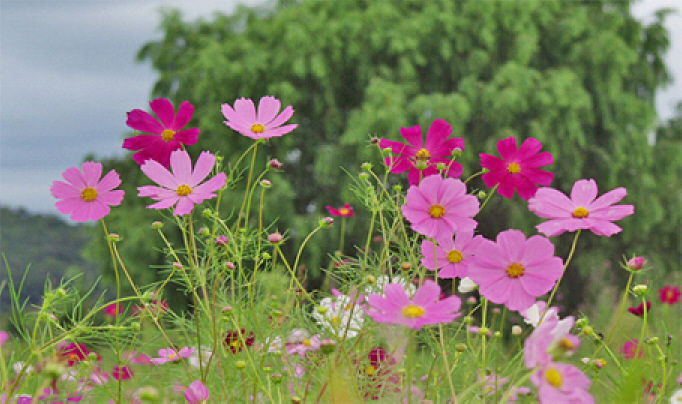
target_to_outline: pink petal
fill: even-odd
[[[506,172],[507,167],[507,163],[503,160],[495,156],[481,153],[480,156],[481,166],[488,169],[492,171],[502,170]]]
[[[522,162],[530,158],[540,152],[542,148],[541,142],[536,139],[532,138],[527,138],[521,145],[518,149],[515,157],[517,162]]]
[[[190,198],[184,197],[180,197],[178,201],[177,205],[173,213],[173,216],[181,216],[189,214],[194,209],[195,204]]]
[[[511,175],[510,177],[514,179],[515,183],[515,187],[519,194],[522,199],[527,200],[534,196],[538,188],[533,181],[528,180],[530,179],[525,178],[521,175]]]
[[[174,177],[177,182],[178,186],[184,184],[190,185],[192,177],[192,167],[191,160],[189,155],[186,151],[182,150],[178,150],[171,153],[170,160],[170,164],[172,172]]]
[[[535,302],[535,298],[531,295],[525,292],[520,282],[515,282],[510,285],[510,293],[508,298],[505,304],[508,308],[510,310],[518,311],[526,309],[532,306]]]
[[[622,231],[622,228],[608,221],[596,220],[590,220],[588,219],[587,223],[590,223],[589,229],[595,234],[601,236],[605,236],[609,237]]]
[[[298,124],[290,124],[286,125],[276,128],[268,129],[266,126],[266,131],[259,135],[263,138],[279,137],[291,132],[292,131],[297,128]]]
[[[251,127],[255,122],[255,115],[253,120],[246,119],[243,115],[238,113],[228,104],[221,104],[221,111],[225,117],[228,121],[223,122],[237,131],[241,133],[241,130],[236,129],[231,125],[234,125],[240,128],[246,128],[249,132]]]
[[[511,159],[515,157],[517,153],[517,145],[515,137],[509,137],[498,141],[496,147],[502,159],[507,162]]]
[[[174,118],[171,125],[168,127],[172,130],[176,132],[178,131],[188,124],[191,119],[195,109],[195,107],[187,101],[183,101],[179,106],[177,115]]]
[[[91,216],[91,210],[94,204],[90,203],[84,202],[79,204],[71,214],[70,219],[77,222],[84,222],[90,220]]]
[[[441,289],[433,280],[427,279],[417,290],[414,295],[412,299],[413,304],[420,306],[426,306],[432,303],[437,301],[440,295]]]
[[[147,160],[141,167],[141,169],[151,180],[164,187],[171,189],[176,190],[179,185],[181,185],[169,171],[158,162],[154,160]]]
[[[421,171],[415,167],[410,162],[410,170],[408,173],[408,182],[410,186],[418,186],[420,182],[423,177],[423,173],[419,172]]]
[[[74,167],[67,168],[62,174],[62,177],[69,183],[80,191],[81,191],[87,187],[85,179],[82,172],[78,168]]]
[[[180,143],[187,145],[193,145],[197,142],[200,131],[198,128],[192,128],[184,130],[178,132],[174,135],[174,139]]]
[[[70,214],[80,207],[81,204],[85,203],[80,197],[74,198],[68,198],[55,202],[55,206],[60,213],[65,214]]]
[[[380,148],[383,149],[390,148],[392,153],[411,157],[416,155],[417,150],[406,144],[401,142],[393,141],[386,139],[381,139],[379,143]]]
[[[146,207],[149,209],[165,209],[169,208],[177,203],[180,198],[177,194],[174,198],[167,198]]]
[[[216,156],[204,150],[200,155],[195,165],[194,171],[190,174],[189,179],[187,183],[190,187],[194,187],[202,181],[209,175],[215,164]]]
[[[620,187],[606,193],[597,199],[585,208],[590,212],[605,208],[607,206],[615,204],[621,201],[627,194],[627,192],[625,188]]]
[[[163,98],[159,98],[154,100],[150,102],[150,106],[153,112],[155,113],[162,123],[164,128],[170,128],[174,121],[175,113],[171,102],[167,99]]]
[[[206,195],[205,199],[209,199],[215,196],[211,193],[217,191],[224,187],[226,183],[226,174],[221,172],[204,183],[197,186],[193,189],[193,193],[202,194]]]
[[[611,206],[601,209],[594,211],[590,211],[588,219],[598,219],[610,221],[614,221],[622,219],[627,216],[634,214],[634,205],[617,205],[615,206]]]
[[[239,122],[233,121],[223,121],[223,123],[230,127],[230,128],[243,135],[253,139],[259,139],[261,134],[256,134],[251,131],[252,124],[247,125]]]
[[[523,167],[520,174],[531,182],[539,185],[546,186],[550,185],[554,177],[553,173],[538,169],[534,168]]]
[[[125,139],[122,147],[129,150],[138,150],[150,147],[157,143],[160,138],[160,135],[140,135]]]
[[[452,133],[453,129],[447,122],[442,119],[435,119],[431,125],[427,133],[426,140],[424,148],[428,150],[433,154]],[[420,138],[421,136],[421,130],[420,132]]]
[[[265,125],[271,122],[275,118],[281,107],[280,101],[274,97],[270,96],[265,96],[260,99],[258,107],[257,118],[257,122]],[[291,112],[293,115],[293,110]]]
[[[283,124],[289,120],[293,116],[294,110],[292,106],[287,106],[275,119],[271,121],[266,124],[266,128],[274,128],[279,126]]]
[[[162,124],[152,116],[148,113],[139,109],[135,109],[129,113],[127,118],[126,125],[135,130],[140,131],[146,133],[159,134],[163,132],[164,128]]]
[[[82,191],[75,188],[74,186],[61,181],[54,181],[50,189],[52,196],[58,199],[65,199],[69,198],[80,199]]]
[[[524,255],[526,247],[526,240],[525,236],[521,231],[512,229],[499,233],[496,239],[497,245],[501,255],[507,259],[509,263],[519,263]]]
[[[112,170],[106,174],[97,185],[95,188],[98,193],[103,193],[101,192],[109,191],[119,186],[122,182],[118,174],[115,170]]]
[[[542,152],[527,158],[522,161],[523,167],[530,168],[535,168],[544,166],[549,165],[554,163],[554,159],[550,152]]]
[[[238,116],[240,116],[243,122],[253,124],[257,122],[257,118],[255,106],[252,99],[241,98],[236,100],[234,105],[234,109]]]
[[[407,140],[410,145],[418,151],[423,147],[423,138],[421,130],[421,127],[417,125],[412,127],[401,127],[400,132],[401,136]]]
[[[570,229],[566,226],[567,222],[570,222],[576,219],[562,220],[558,219],[556,220],[551,220],[536,226],[536,229],[541,233],[548,237],[554,237],[564,233]]]
[[[121,204],[124,196],[124,190],[116,190],[114,191],[106,191],[98,194],[97,200],[107,205],[117,206]]]
[[[84,162],[82,166],[84,180],[87,187],[95,188],[100,180],[102,172],[102,164],[93,162]]]
[[[576,207],[587,207],[594,201],[597,196],[598,192],[597,184],[594,180],[590,179],[591,180],[580,180],[574,183],[571,193],[570,198],[574,203]]]
[[[531,265],[547,261],[549,258],[554,256],[555,247],[547,238],[535,235],[530,237],[525,243],[525,253],[518,262],[519,263],[524,266]],[[561,263],[559,263],[560,267]]]
[[[572,217],[572,214],[575,209],[574,203],[567,196],[553,188],[541,188],[536,193],[534,197],[529,200],[529,209],[538,216],[544,218],[557,218]]]

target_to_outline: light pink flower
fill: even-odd
[[[454,138],[448,139],[452,132],[452,128],[445,120],[437,119],[432,123],[426,136],[426,142],[424,143],[421,127],[417,126],[406,128],[400,128],[400,134],[409,144],[384,139],[380,139],[379,146],[383,149],[389,148],[398,156],[385,158],[391,173],[399,174],[409,170],[408,177],[409,185],[418,185],[421,179],[438,173],[436,165],[443,162],[447,168],[447,176],[457,178],[462,174],[462,167],[459,163],[452,161],[454,148],[465,149],[463,138]],[[421,174],[419,167],[422,167]]]
[[[421,252],[423,256],[421,262],[423,266],[432,271],[439,270],[438,275],[439,278],[463,278],[467,277],[469,263],[473,258],[474,253],[482,241],[484,237],[473,235],[473,230],[456,232],[454,240],[451,235],[443,234],[439,234],[436,238],[437,244],[434,249],[434,243],[429,240],[423,240],[421,247]]]
[[[434,238],[443,234],[451,235],[456,232],[473,231],[478,224],[472,217],[479,212],[479,201],[475,196],[466,194],[466,186],[461,180],[448,178],[444,179],[439,175],[433,175],[423,179],[419,186],[411,186],[407,192],[405,199],[405,203],[402,207],[402,213],[411,224],[413,230],[425,236]]]
[[[255,107],[254,102],[250,99],[241,98],[235,101],[234,109],[228,104],[222,104],[221,110],[226,119],[225,124],[243,135],[253,139],[265,139],[273,137],[278,137],[293,131],[298,125],[296,124],[282,125],[291,118],[294,112],[293,107],[288,106],[280,113],[281,104],[279,100],[271,96],[265,96],[260,99],[257,113]]]
[[[550,185],[554,174],[538,168],[555,162],[550,152],[540,152],[542,145],[538,140],[532,138],[526,139],[518,149],[515,137],[510,137],[497,142],[497,149],[501,158],[486,154],[480,154],[481,166],[489,170],[481,177],[486,185],[491,188],[499,183],[498,193],[504,197],[512,199],[515,190],[518,191],[520,197],[527,200],[533,196],[537,190],[537,184],[545,186]]]
[[[638,351],[639,339],[632,339],[627,341],[621,346],[620,351],[623,355],[625,359],[634,359],[635,357],[640,358],[644,357],[643,346],[640,346]]]
[[[185,358],[189,358],[192,354],[194,350],[194,347],[184,347],[178,351],[172,348],[163,348],[158,350],[159,358],[151,358],[152,363],[158,366],[167,362],[177,362]]]
[[[179,107],[176,115],[172,104],[168,99],[160,98],[150,102],[150,106],[153,112],[158,116],[158,120],[148,113],[139,109],[135,109],[128,114],[127,125],[132,128],[152,135],[142,135],[124,139],[123,148],[130,150],[141,150],[133,155],[133,160],[141,165],[150,158],[168,169],[170,162],[170,156],[173,151],[181,149],[183,145],[194,145],[197,141],[200,130],[196,128],[181,130],[191,119],[195,108],[187,101],[183,101]]]
[[[544,403],[590,404],[594,403],[594,399],[588,392],[591,383],[590,379],[574,366],[560,363],[551,362],[531,376],[531,382],[538,388],[539,402]]]
[[[216,159],[214,155],[208,152],[201,152],[193,171],[189,154],[183,150],[178,150],[171,154],[170,162],[172,173],[154,160],[148,160],[141,167],[142,171],[151,179],[163,187],[151,186],[138,187],[139,197],[150,197],[160,202],[153,204],[147,208],[160,209],[166,209],[177,204],[173,214],[176,216],[189,214],[193,209],[195,204],[201,204],[204,200],[215,198],[215,193],[226,184],[226,175],[222,172],[200,185],[203,180],[209,175],[214,166]]]
[[[626,196],[625,188],[617,188],[597,198],[598,191],[596,182],[592,179],[576,181],[572,189],[570,199],[562,193],[552,188],[541,188],[529,202],[529,209],[541,218],[549,218],[550,220],[537,226],[538,231],[549,237],[557,236],[566,232],[573,232],[579,229],[587,229],[600,236],[609,236],[619,233],[622,229],[611,222],[625,217],[634,213],[634,207],[630,205],[622,205],[612,206]]]
[[[76,222],[84,222],[90,220],[98,220],[109,214],[111,206],[119,206],[124,196],[124,190],[113,190],[122,183],[115,169],[111,171],[102,178],[102,164],[93,162],[84,162],[81,171],[76,167],[70,167],[63,172],[62,177],[68,182],[54,181],[51,187],[51,193],[55,198],[60,199],[55,205],[58,211],[63,214],[71,214],[70,219]]]
[[[369,305],[367,312],[376,322],[385,323],[400,324],[416,329],[420,329],[425,325],[451,322],[461,314],[456,312],[460,309],[461,301],[456,295],[439,301],[441,289],[433,280],[426,280],[422,286],[416,291],[412,299],[407,294],[403,286],[395,283],[387,284],[384,288],[385,298],[380,294],[371,294],[368,299]]]
[[[1,346],[8,340],[10,335],[5,331],[0,330],[0,346]]]
[[[188,403],[189,404],[198,404],[209,399],[209,392],[207,387],[199,380],[195,380],[197,381],[192,382],[184,392],[184,396]]]
[[[540,366],[544,366],[553,361],[573,354],[580,345],[580,338],[569,333],[575,324],[575,317],[569,316],[562,320],[557,317],[552,317],[544,319],[542,323],[537,327],[533,331],[524,342],[524,361],[527,368],[532,369]]]
[[[525,236],[520,230],[508,230],[498,234],[496,242],[485,239],[476,251],[474,260],[469,266],[468,275],[479,287],[481,295],[496,304],[504,304],[511,310],[518,311],[526,309],[533,305],[536,298],[550,291],[563,272],[563,263],[561,259],[554,256],[554,246],[547,238],[540,236],[533,236],[526,240]]]

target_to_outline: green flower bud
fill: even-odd
[[[163,227],[163,223],[159,221],[154,221],[151,225],[152,229],[161,229]]]
[[[235,362],[235,367],[240,370],[244,369],[247,365],[245,361],[241,360],[239,360]]]

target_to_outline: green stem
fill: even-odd
[[[551,293],[546,305],[545,310],[541,314],[538,324],[540,324],[544,318],[544,317],[550,308],[551,304],[556,293],[568,267],[573,257],[576,247],[578,239],[581,233],[581,228],[576,233],[573,240],[569,254],[566,260],[563,268],[561,277],[557,281]]]

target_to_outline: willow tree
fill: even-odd
[[[399,0],[281,1],[272,8],[240,8],[232,15],[214,14],[210,20],[184,21],[179,11],[166,11],[161,18],[162,39],[145,44],[139,52],[138,60],[151,62],[159,77],[150,96],[189,101],[197,107],[192,124],[202,129],[193,153],[203,150],[221,151],[229,163],[252,142],[224,127],[219,105],[243,97],[274,95],[295,108],[294,122],[300,124],[296,132],[269,142],[259,156],[261,166],[272,156],[284,161],[284,173],[273,181],[273,201],[265,210],[269,221],[279,218],[278,229],[291,231],[293,245],[316,224],[326,205],[359,204],[349,187],[364,160],[380,165],[376,149],[367,147],[370,136],[399,139],[399,127],[419,124],[426,128],[436,118],[446,119],[453,127],[453,136],[464,138],[467,146],[460,160],[467,174],[479,170],[479,152],[493,152],[496,141],[509,136],[538,138],[555,157],[553,186],[567,192],[578,178],[595,178],[602,192],[623,185],[630,191],[625,202],[636,205],[636,215],[619,223],[628,231],[605,242],[589,235],[580,239],[579,256],[574,265],[584,269],[631,252],[647,253],[677,230],[669,225],[670,215],[679,215],[679,198],[671,205],[667,188],[660,186],[653,147],[646,138],[655,127],[656,117],[653,101],[657,89],[669,80],[662,58],[669,44],[662,11],[651,25],[644,25],[631,16],[629,1],[613,0],[572,2],[558,1]],[[516,227],[531,235],[539,221],[530,214],[523,200],[493,200],[496,216],[484,218],[478,229],[488,237],[505,228]],[[111,215],[117,226],[136,233],[134,251],[158,263],[162,254],[148,254],[157,245],[134,224],[154,220],[155,214],[144,211],[144,202],[134,199],[130,188],[125,208]],[[305,262],[312,271],[327,265],[328,255],[335,250],[337,233],[329,232],[312,241]],[[350,221],[345,253],[352,254],[367,229],[363,216]],[[131,160],[112,162],[134,178],[139,170]],[[576,288],[577,281],[588,272],[574,270],[566,286]],[[671,251],[662,251],[654,258],[662,267],[672,264],[662,258]],[[566,246],[571,239],[558,238],[559,246]],[[226,197],[225,206],[236,203],[234,198]],[[405,177],[391,180],[406,184]],[[471,185],[485,189],[481,182]]]

